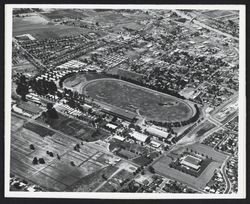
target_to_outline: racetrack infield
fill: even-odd
[[[84,85],[81,92],[100,102],[108,104],[133,112],[137,113],[142,116],[149,120],[162,121],[182,121],[188,119],[192,116],[194,112],[192,107],[186,102],[182,100],[172,96],[155,91],[150,89],[127,82],[115,79],[105,78],[107,79],[99,79],[93,80]]]

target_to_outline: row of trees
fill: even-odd
[[[179,127],[187,125],[193,123],[198,120],[199,116],[200,116],[200,112],[199,107],[195,104],[194,103],[195,111],[195,115],[188,119],[183,121],[177,122],[167,122],[157,121],[151,120],[150,122],[158,126],[165,127]]]
[[[30,81],[30,85],[31,87],[37,94],[42,95],[46,95],[48,94],[55,95],[57,91],[57,87],[54,81],[51,81],[45,80],[45,78],[41,79],[38,80],[34,79],[33,79]]]
[[[26,96],[29,92],[29,89],[32,88],[37,94],[42,95],[46,95],[48,94],[55,95],[57,91],[57,87],[55,83],[56,82],[45,80],[45,78],[37,80],[35,78],[29,79],[25,77],[25,76],[21,74],[17,79],[16,82],[17,85],[16,92],[19,96],[20,95],[22,100],[25,101],[26,101]]]

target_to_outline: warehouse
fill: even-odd
[[[149,137],[141,133],[135,131],[130,135],[137,140],[142,142],[146,142],[147,141]]]
[[[169,135],[170,134],[157,128],[152,126],[151,126],[149,127],[145,130],[145,131],[150,134],[157,137],[163,138],[167,139],[165,138],[168,138]]]

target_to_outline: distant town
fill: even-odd
[[[239,60],[239,10],[181,10],[129,9],[57,9],[19,8],[13,11],[11,106],[11,134],[10,191],[47,192],[108,192],[161,193],[218,194],[230,194],[238,192],[238,144]]]

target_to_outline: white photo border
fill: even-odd
[[[246,62],[246,9],[245,5],[228,5],[224,4],[204,5],[179,5],[168,5],[164,4],[160,5],[152,5],[134,4],[126,5],[116,4],[114,5],[108,4],[103,5],[101,4],[27,4],[5,4],[5,74],[4,78],[5,88],[5,108],[4,112],[5,120],[5,142],[4,146],[5,152],[5,178],[4,183],[5,197],[28,198],[83,198],[106,199],[241,199],[246,198],[246,84],[245,80]],[[191,9],[224,10],[239,10],[239,14],[240,18],[239,23],[240,27],[239,36],[239,110],[239,148],[238,155],[239,159],[238,166],[238,194],[193,194],[175,193],[177,194],[169,193],[113,193],[81,192],[14,192],[10,191],[9,178],[10,180],[10,155],[11,109],[11,77],[12,65],[11,61],[12,53],[12,12],[13,8],[60,8],[105,9]]]

